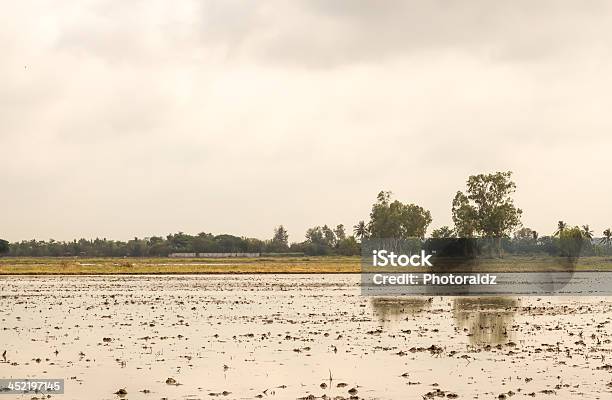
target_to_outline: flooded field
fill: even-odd
[[[612,394],[612,338],[611,333],[612,297],[590,297],[462,298],[442,297],[393,298],[360,296],[359,274],[345,275],[230,275],[34,277],[0,276],[0,355],[0,378],[65,378],[65,394],[51,397],[66,399],[246,399],[261,398],[276,399],[321,398],[406,399],[463,398],[475,399],[546,398],[606,399]],[[31,399],[38,395],[4,396]]]

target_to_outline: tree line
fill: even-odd
[[[281,225],[274,229],[273,237],[268,240],[263,240],[226,234],[216,235],[209,233],[202,233],[192,235],[181,232],[165,236],[167,237],[155,236],[144,238],[137,238],[127,241],[110,240],[105,238],[82,239],[70,241],[40,240],[29,240],[9,244],[5,241],[0,241],[0,254],[17,257],[70,257],[74,256],[93,257],[164,257],[174,253],[261,253],[265,255],[289,254],[302,255],[358,255],[361,248],[353,235],[347,237],[343,225],[338,225],[333,229],[326,225],[313,227],[307,231],[305,241],[298,243],[289,243],[287,230]]]
[[[283,225],[275,227],[272,238],[266,240],[223,234],[202,233],[191,235],[180,232],[163,237],[157,236],[121,241],[102,239],[82,239],[70,241],[45,241],[33,240],[11,243],[0,239],[0,254],[19,256],[155,257],[178,253],[252,252],[268,254],[343,255],[356,255],[360,253],[360,241],[371,238],[425,239],[432,217],[430,211],[421,206],[392,199],[392,192],[380,191],[371,209],[368,222],[362,220],[355,224],[351,233],[347,233],[344,225],[329,226],[325,225],[313,227],[307,230],[304,241],[289,243],[289,234]],[[591,255],[612,254],[612,230],[604,230],[602,239],[593,241],[594,234],[589,225],[571,226],[560,220],[553,235],[541,236],[535,231],[522,225],[522,210],[515,206],[512,196],[517,188],[510,171],[469,176],[465,190],[456,192],[451,204],[453,227],[443,226],[432,231],[430,239],[478,239],[487,244],[488,250],[501,256],[506,252],[516,254],[541,253],[558,254],[569,240],[580,243],[581,253]]]

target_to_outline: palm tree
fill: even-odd
[[[604,244],[609,247],[612,243],[612,232],[610,228],[609,228],[605,230],[604,229],[603,236],[605,236],[601,239],[600,244]]]
[[[367,226],[363,220],[358,222],[358,224],[354,225],[354,232],[355,236],[362,240],[368,237],[369,235],[369,231]]]
[[[567,228],[567,224],[563,221],[558,221],[558,228],[556,232],[555,232],[553,236],[558,236]]]
[[[593,237],[593,232],[590,228],[588,224],[582,226],[582,234],[584,238],[588,239],[592,239]]]

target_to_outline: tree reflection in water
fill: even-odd
[[[476,298],[464,297],[458,297],[453,299],[453,307],[452,311],[459,331],[465,331],[469,336],[470,344],[489,344],[493,345],[507,343],[512,336],[512,327],[519,302],[517,298],[501,297],[480,297]]]
[[[380,323],[384,324],[397,321],[404,318],[408,315],[416,315],[430,308],[432,303],[431,298],[423,297],[375,297],[370,299],[374,312]]]

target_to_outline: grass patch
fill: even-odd
[[[0,258],[0,275],[17,274],[43,275],[52,274],[84,275],[89,274],[219,274],[226,273],[230,274],[271,273],[355,273],[360,271],[360,257],[273,257],[271,258],[243,258],[211,259],[131,258],[127,259],[121,258]]]
[[[8,257],[0,258],[0,275],[52,275],[56,274],[75,275],[108,274],[224,274],[289,273],[357,273],[361,271],[359,257],[341,257],[331,256],[311,257],[279,257],[208,259],[199,258],[191,259],[149,258],[12,258]],[[509,256],[502,259],[482,259],[477,262],[451,268],[444,270],[450,272],[530,272],[564,270],[567,266],[563,266],[551,257],[539,256],[529,256],[521,257]],[[612,271],[612,257],[587,257],[578,259],[575,267],[576,271]],[[410,268],[411,272],[433,271],[424,268]]]

